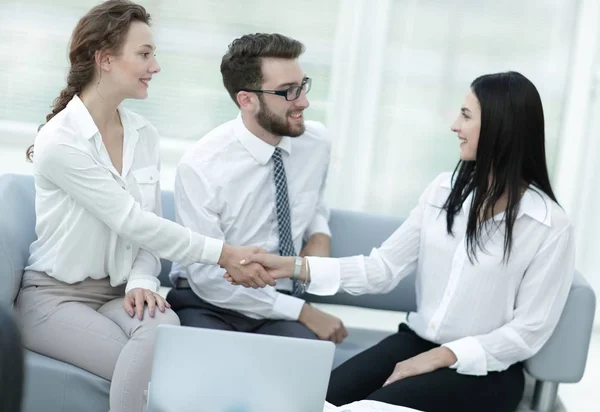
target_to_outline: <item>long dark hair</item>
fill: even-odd
[[[46,117],[46,123],[64,109],[73,97],[81,92],[94,78],[96,66],[95,55],[97,51],[110,51],[117,54],[123,45],[132,22],[139,21],[149,25],[151,18],[144,7],[127,0],[108,0],[96,6],[80,19],[71,36],[69,53],[70,69],[67,78],[67,84],[53,103],[52,110]],[[27,149],[26,156],[29,161],[33,158],[33,145]]]
[[[483,239],[485,226],[481,220],[492,216],[494,206],[503,195],[507,194],[507,204],[504,217],[505,227],[503,261],[509,260],[512,244],[513,227],[518,214],[521,192],[528,184],[545,193],[553,202],[557,202],[551,186],[546,164],[544,120],[542,104],[538,91],[531,81],[516,71],[480,76],[472,82],[471,89],[478,100],[481,108],[481,126],[476,157],[475,161],[459,161],[452,176],[453,182],[451,192],[443,207],[446,212],[447,232],[451,235],[455,216],[461,209],[469,194],[473,193],[466,229],[467,253],[471,262],[476,259],[476,249],[485,250]]]

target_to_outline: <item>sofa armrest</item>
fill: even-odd
[[[589,284],[580,274],[576,272],[567,300],[565,307],[558,324],[551,337],[537,354],[526,361],[525,366],[528,373],[538,380],[566,383],[574,383],[580,381],[584,373],[590,343],[596,304],[595,294]]]
[[[0,175],[0,304],[12,305],[20,287],[23,270],[29,256],[29,247],[36,238],[35,229],[35,207],[34,202],[35,194],[33,177],[9,174]]]

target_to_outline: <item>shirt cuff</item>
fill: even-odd
[[[487,363],[486,354],[483,348],[476,338],[472,337],[466,337],[441,345],[451,350],[455,355],[457,359],[457,362],[449,367],[457,370],[458,373],[468,375],[482,376],[487,375]]]
[[[202,252],[201,263],[214,265],[218,263],[222,252],[224,241],[208,237],[205,237],[204,247]]]
[[[331,237],[331,232],[329,227],[327,218],[319,214],[317,214],[310,225],[308,227],[306,231],[306,238],[308,239],[313,235],[317,233],[321,233]]]
[[[131,290],[136,288],[147,289],[153,292],[158,292],[160,285],[160,281],[155,277],[147,275],[142,277],[137,277],[128,281],[125,291],[126,294]]]
[[[274,303],[273,308],[274,315],[277,319],[281,319],[293,321],[297,321],[299,317],[302,308],[305,302],[301,299],[281,293],[278,293]]]
[[[310,271],[310,283],[306,292],[317,295],[333,295],[338,292],[340,285],[340,267],[339,260],[334,258],[312,257],[307,257],[308,266]]]

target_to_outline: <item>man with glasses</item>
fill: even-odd
[[[279,34],[252,34],[233,40],[222,60],[221,69],[224,85],[240,112],[237,118],[219,126],[201,139],[183,157],[177,169],[175,188],[176,215],[178,222],[191,229],[234,245],[257,245],[269,252],[289,256],[330,256],[330,231],[328,225],[328,208],[322,200],[330,157],[331,143],[324,125],[304,119],[304,110],[310,106],[307,97],[312,82],[297,62],[304,49],[303,43]],[[167,298],[184,325],[217,329],[326,340],[340,343],[348,334],[340,320],[313,307],[300,298],[307,285],[288,279],[278,282],[276,287],[250,289],[230,285],[223,277],[225,270],[212,266],[195,264],[186,268],[174,264],[170,277],[174,286]]]

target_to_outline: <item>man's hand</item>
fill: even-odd
[[[451,366],[457,361],[455,354],[448,348],[441,346],[418,355],[401,362],[397,363],[393,372],[383,385],[384,386],[388,385],[396,381],[406,378],[432,372],[438,369]]]
[[[331,239],[328,235],[321,233],[316,233],[310,237],[304,247],[301,251],[300,256],[303,257],[309,256],[326,257],[331,257]]]
[[[323,312],[306,303],[305,303],[300,313],[298,321],[303,324],[315,333],[319,339],[331,341],[335,343],[340,343],[349,335],[341,320],[333,316]]]
[[[134,288],[127,293],[123,302],[123,307],[130,317],[134,317],[134,308],[139,320],[143,320],[144,307],[147,302],[150,317],[154,317],[156,306],[161,312],[165,312],[165,308],[169,308],[172,306],[167,302],[157,293],[147,289],[138,288]]]
[[[293,275],[295,257],[284,257],[277,255],[262,253],[256,253],[244,257],[240,262],[243,266],[252,267],[257,264],[266,270],[266,273],[273,279],[289,278]],[[233,285],[240,285],[228,272],[224,274],[224,278]],[[304,282],[305,270],[305,264],[303,261],[302,272],[299,279]],[[241,285],[248,287],[244,284]]]
[[[259,264],[248,264],[244,265],[239,262],[256,253],[265,252],[261,249],[253,246],[245,247],[232,246],[224,244],[222,252],[218,264],[226,270],[226,275],[236,284],[247,287],[258,288],[264,288],[266,285],[275,286],[276,283],[272,276]]]

